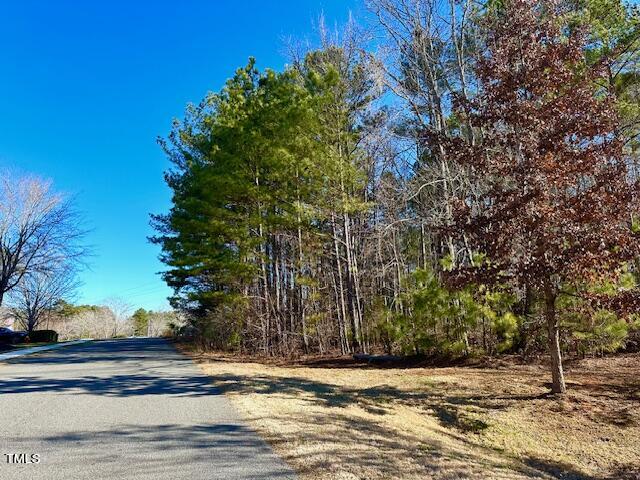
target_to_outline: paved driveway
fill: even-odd
[[[10,361],[0,365],[0,479],[25,480],[190,479],[293,479],[294,475],[260,438],[243,423],[226,398],[219,394],[191,361],[175,351],[169,343],[160,339],[137,339],[87,343]]]

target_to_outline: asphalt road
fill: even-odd
[[[0,480],[27,480],[190,479],[294,479],[294,474],[260,437],[244,424],[227,399],[212,387],[207,379],[189,359],[176,352],[170,344],[160,339],[137,339],[88,343],[12,360],[0,366]]]

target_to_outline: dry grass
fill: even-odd
[[[246,418],[305,479],[513,479],[546,478],[579,479],[640,479],[640,355],[581,361],[571,366],[568,377],[569,394],[562,400],[548,396],[548,373],[542,366],[514,366],[383,369],[340,363],[313,366],[263,364],[226,356],[191,353],[216,385],[229,396]]]

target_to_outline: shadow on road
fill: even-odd
[[[223,476],[214,478],[222,478],[265,479],[292,478],[287,468],[275,468],[268,464],[271,448],[251,430],[243,425],[233,424],[198,425],[155,424],[150,426],[132,425],[122,425],[115,429],[80,432],[76,431],[54,435],[21,438],[21,442],[40,445],[43,461],[47,461],[47,452],[64,448],[68,452],[64,460],[69,464],[79,466],[88,464],[95,468],[105,465],[113,474],[113,478],[166,478],[166,472],[176,468],[176,455],[183,464],[201,464]],[[120,461],[126,454],[127,462]]]
[[[77,346],[71,346],[50,352],[45,355],[33,355],[10,360],[9,363],[16,363],[34,365],[63,364],[81,364],[99,362],[113,362],[117,363],[149,360],[158,358],[158,354],[165,353],[175,355],[175,351],[166,340],[158,338],[151,339],[128,339],[97,341]],[[189,359],[178,355],[175,359],[186,363],[191,363]]]
[[[34,376],[15,379],[0,379],[0,394],[16,394],[40,392],[82,394],[90,394],[121,397],[141,395],[159,395],[202,396],[220,393],[210,385],[208,378],[199,376],[175,377],[129,374],[131,375],[113,375],[104,377],[90,376],[85,376],[74,378],[59,378],[61,379]]]
[[[96,342],[77,346],[68,347],[41,355],[23,357],[9,362],[17,366],[21,365],[28,366],[29,373],[38,373],[38,366],[62,364],[68,366],[79,365],[78,373],[57,378],[48,371],[42,375],[11,376],[7,378],[0,378],[0,394],[18,394],[39,392],[79,394],[89,394],[120,397],[151,395],[201,396],[220,394],[219,390],[214,388],[207,377],[194,368],[184,369],[180,367],[193,365],[191,360],[177,353],[167,341],[162,339],[127,339],[123,340]],[[166,358],[171,358],[171,367],[179,370],[168,371],[163,369]],[[85,370],[84,365],[90,363],[92,368]],[[184,374],[193,371],[192,375]]]

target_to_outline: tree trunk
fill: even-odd
[[[426,246],[426,238],[425,227],[424,222],[421,222],[420,227],[420,236],[421,258],[421,268],[426,270],[427,266],[428,256]]]
[[[339,306],[342,319],[346,329],[347,313],[345,298],[345,293],[339,247],[338,240],[338,234],[335,216],[332,212],[332,226],[333,230],[334,252],[336,264],[336,271],[337,281],[336,285],[339,295]],[[351,334],[355,335],[354,330]]]
[[[548,331],[549,348],[551,360],[552,386],[552,393],[559,394],[565,394],[566,388],[563,371],[560,344],[560,336],[559,327],[556,314],[555,305],[557,294],[548,286],[545,291],[545,314]]]
[[[303,342],[304,352],[309,354],[309,344],[306,321],[306,305],[305,305],[307,289],[304,285],[297,283],[298,303],[298,310],[301,322]],[[303,269],[304,258],[302,242],[302,227],[301,229],[302,219],[298,208],[297,217],[297,230],[298,254],[297,277],[296,282],[299,282],[302,278],[304,274],[304,267]],[[296,198],[299,206],[301,201],[299,188],[300,178],[298,169],[296,166]]]

